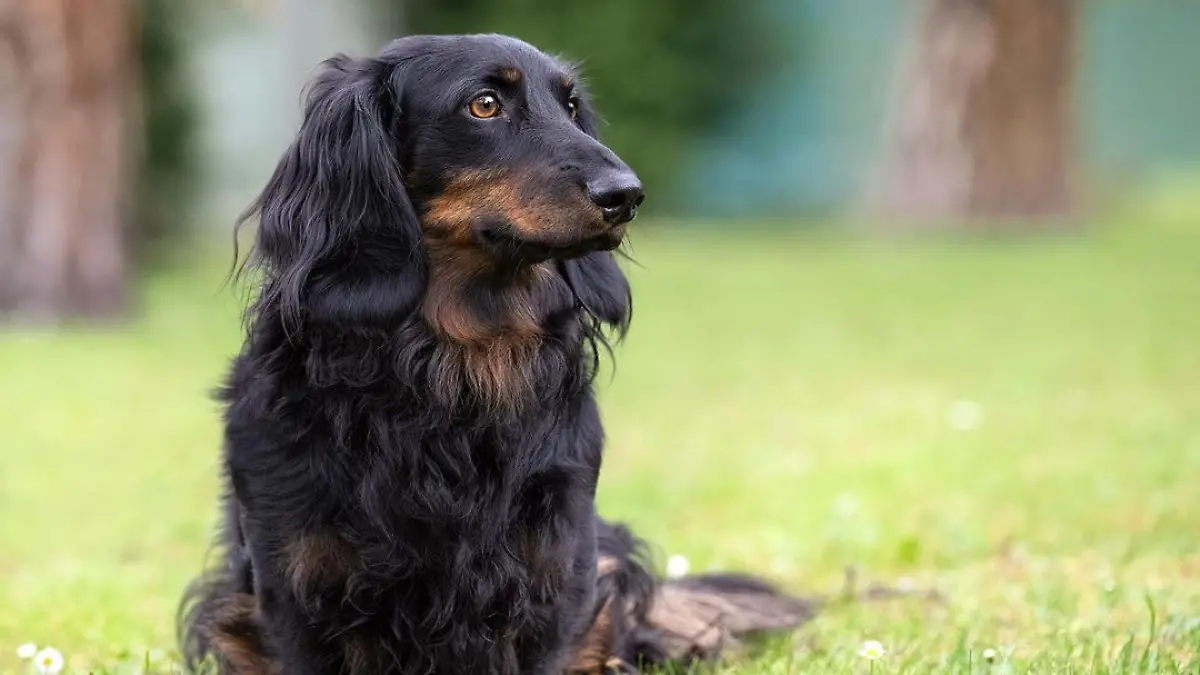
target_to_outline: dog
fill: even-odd
[[[663,582],[653,577],[645,545],[625,528],[599,519],[594,503],[604,436],[592,386],[602,350],[624,334],[630,319],[632,294],[614,255],[645,196],[636,174],[597,138],[597,116],[573,68],[516,39],[497,35],[410,36],[390,42],[375,58],[334,57],[324,63],[310,85],[299,132],[239,226],[256,217],[259,225],[249,262],[261,281],[246,316],[246,339],[218,396],[225,406],[224,485],[220,564],[192,584],[180,609],[180,642],[189,669],[241,675],[532,674],[631,672],[665,662],[719,658],[746,633],[795,627],[811,615],[812,606],[751,577],[713,574]]]

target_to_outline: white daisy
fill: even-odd
[[[688,559],[681,555],[673,555],[668,559],[667,566],[667,576],[672,579],[678,579],[687,575],[689,571],[690,567]]]
[[[877,660],[886,655],[886,651],[883,645],[877,641],[872,640],[864,642],[858,653],[862,657],[871,661]]]
[[[55,675],[62,670],[64,662],[62,654],[57,650],[51,647],[45,647],[34,656],[34,664],[38,671],[44,675]]]
[[[37,652],[37,645],[34,643],[26,643],[19,646],[16,651],[18,657],[23,660],[28,660],[33,658]]]

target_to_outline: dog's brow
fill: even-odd
[[[507,84],[514,85],[520,82],[522,78],[522,71],[516,67],[509,66],[503,67],[499,70],[499,78]]]

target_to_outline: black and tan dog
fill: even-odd
[[[631,534],[598,519],[593,506],[604,438],[591,383],[607,330],[621,334],[630,316],[630,289],[613,256],[644,197],[635,173],[597,139],[595,115],[572,70],[521,41],[499,36],[416,36],[393,41],[374,59],[331,58],[309,92],[302,126],[253,209],[260,222],[252,260],[262,273],[261,291],[248,313],[248,336],[221,396],[226,405],[226,496],[221,566],[197,581],[181,609],[182,643],[192,669],[214,661],[224,674],[497,674],[598,673],[679,659],[712,658],[741,633],[794,626],[808,616],[808,606],[751,579],[732,576],[697,577],[661,584],[652,578]]]

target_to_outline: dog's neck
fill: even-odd
[[[440,249],[430,251],[430,276],[427,292],[421,310],[421,318],[434,335],[445,355],[445,371],[436,384],[439,396],[449,403],[459,403],[466,394],[489,409],[516,413],[538,399],[536,387],[547,385],[545,375],[568,377],[577,367],[565,353],[551,364],[544,363],[542,348],[548,340],[564,337],[552,334],[548,325],[549,312],[570,310],[569,296],[554,292],[562,285],[551,263],[530,264],[507,270],[498,270],[476,252],[462,249]],[[554,366],[560,373],[541,372],[548,365]]]

